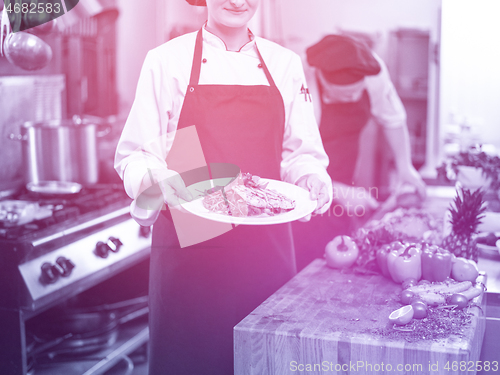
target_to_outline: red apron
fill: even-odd
[[[150,275],[150,375],[210,375],[233,374],[233,327],[296,273],[291,225],[251,226],[240,225],[218,237],[196,245],[180,248],[169,211],[162,212],[154,225]],[[280,179],[280,167],[285,116],[283,100],[260,54],[261,67],[269,82],[270,86],[214,85],[198,85],[202,59],[202,33],[200,29],[197,37],[190,80],[178,125],[179,129],[195,125],[207,163],[231,163],[239,166],[242,171],[268,178]]]
[[[358,155],[360,134],[370,118],[371,114],[371,109],[369,96],[366,89],[359,101],[355,102],[338,103],[328,104],[322,103],[322,110],[320,126],[320,132],[326,152],[330,159],[330,163],[327,170],[332,180],[351,185]]]

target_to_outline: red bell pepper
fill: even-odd
[[[438,281],[438,282],[446,280],[450,276],[452,269],[452,256],[449,251],[436,245],[423,244],[422,247],[421,263],[422,269],[422,278],[429,281]]]
[[[389,272],[394,282],[401,283],[407,279],[412,278],[418,280],[421,278],[421,250],[419,245],[411,243],[400,243],[393,246],[393,250],[389,254],[387,259],[388,263],[387,263]]]

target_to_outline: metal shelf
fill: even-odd
[[[36,365],[34,375],[99,375],[104,373],[114,367],[120,362],[124,360],[129,364],[129,369],[133,368],[133,363],[127,356],[132,353],[149,340],[149,328],[146,321],[127,323],[121,327],[116,343],[105,350],[97,353],[90,358],[83,358],[80,360],[73,360],[65,362],[58,362]]]

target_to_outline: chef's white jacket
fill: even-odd
[[[132,216],[142,225],[152,225],[158,216],[159,210],[145,210],[135,205],[138,195],[153,184],[147,169],[168,169],[166,158],[172,144],[189,81],[195,45],[196,33],[190,33],[174,39],[148,52],[139,79],[135,99],[118,144],[115,157],[115,169],[123,180],[126,192],[134,201],[131,206]],[[327,185],[332,198],[332,182],[326,171],[328,157],[324,150],[314,114],[313,105],[308,94],[301,59],[297,54],[274,43],[255,36],[237,52],[229,51],[221,39],[203,28],[203,60],[199,84],[246,85],[269,85],[256,51],[257,46],[283,98],[285,113],[285,124],[281,170],[281,180],[294,184],[302,175],[316,173]],[[328,209],[329,204],[323,208],[321,213]]]

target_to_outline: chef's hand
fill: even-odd
[[[426,185],[422,178],[412,164],[406,167],[398,170],[398,175],[399,181],[397,189],[399,191],[403,185],[409,185],[415,188],[415,189],[422,199],[425,199],[426,195]]]
[[[296,185],[310,192],[310,196],[311,200],[317,200],[317,206],[314,212],[315,213],[319,212],[330,200],[327,185],[321,180],[317,174],[310,174],[303,176],[297,180]],[[298,220],[304,222],[311,220],[311,213],[305,217]]]
[[[181,198],[186,201],[191,201],[193,198],[191,193],[186,187],[182,177],[178,174],[166,169],[152,169],[153,180],[157,182],[163,196],[164,202],[171,208],[179,210],[183,210],[179,200]]]

